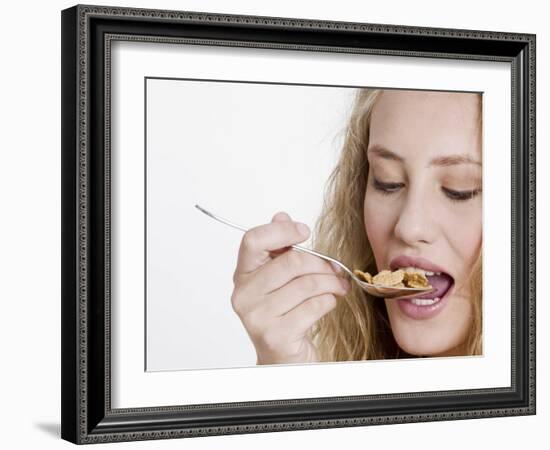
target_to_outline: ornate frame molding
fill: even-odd
[[[62,286],[63,360],[62,437],[78,444],[229,434],[463,419],[535,414],[535,238],[535,35],[524,34],[281,18],[79,5],[63,11],[63,100],[62,154],[63,158],[63,281]],[[300,50],[501,61],[512,63],[512,146],[520,164],[513,157],[512,195],[517,198],[512,207],[512,245],[515,256],[512,261],[512,335],[512,386],[508,388],[352,397],[336,397],[313,399],[112,410],[110,399],[110,92],[111,43],[115,40],[254,47]],[[171,415],[200,410],[204,420],[212,409],[279,408],[345,402],[351,400],[379,401],[397,399],[414,406],[414,399],[424,399],[427,393],[435,399],[439,397],[495,398],[482,408],[423,411],[408,413],[376,414],[376,411],[354,416],[350,412],[339,417],[299,420],[295,419],[258,423],[235,422],[204,426],[183,420],[175,426],[168,426]],[[206,36],[200,38],[155,36],[120,32],[129,19],[143,26],[155,22],[173,27],[191,25],[207,30],[223,25],[237,25],[251,36],[263,30],[278,36],[315,30],[334,33],[343,39],[350,33],[364,37],[365,45],[351,46],[332,45],[324,34],[325,42],[299,43],[276,43],[239,39],[218,39]],[[93,98],[97,94],[97,63],[99,55],[105,71],[103,98],[104,121],[101,137],[93,127],[91,111]],[[100,142],[103,146],[102,177],[95,177],[99,169],[91,166],[90,141]],[[103,301],[103,324],[90,319],[93,313],[91,291],[96,295],[100,288]],[[99,343],[103,342],[104,365],[91,374],[90,367],[96,367],[98,361],[89,356]],[[114,22],[121,18],[112,29],[97,31],[93,26],[100,19]],[[90,396],[96,394],[102,385],[102,406],[91,401]],[[105,46],[101,56],[91,42],[99,37]],[[427,38],[426,48],[416,51],[417,37]],[[442,37],[447,40],[452,52],[440,51]],[[91,230],[102,230],[102,239],[91,239]],[[104,278],[98,283],[99,267],[104,267]],[[366,46],[369,38],[377,43],[373,46]],[[396,48],[397,37],[405,48]],[[102,372],[104,381],[94,381]],[[528,294],[521,298],[515,294],[523,292]],[[96,255],[98,244],[104,248]]]

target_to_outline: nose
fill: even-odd
[[[437,230],[434,212],[431,208],[428,200],[429,196],[424,195],[418,188],[415,192],[411,189],[408,193],[399,216],[396,223],[394,231],[395,236],[409,246],[413,247],[421,243],[433,243]]]

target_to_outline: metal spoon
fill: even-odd
[[[360,279],[345,265],[341,262],[333,258],[310,249],[296,245],[289,246],[296,250],[314,255],[331,262],[339,266],[345,272],[363,289],[372,296],[386,298],[406,298],[413,297],[435,290],[435,288],[420,288],[396,287],[370,284]],[[195,205],[196,208],[208,216],[222,223],[245,232],[249,230],[245,228],[208,211],[198,205]]]

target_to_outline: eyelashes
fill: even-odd
[[[382,194],[387,195],[397,192],[399,188],[403,186],[402,184],[394,183],[383,183],[375,179],[373,181],[374,187],[376,190],[381,192]]]
[[[468,191],[457,191],[442,187],[442,191],[444,192],[448,199],[454,202],[463,202],[472,199],[481,193],[481,189],[477,189]],[[373,177],[374,184],[374,188],[382,194],[385,195],[390,195],[397,192],[400,188],[404,186],[402,183],[383,183]]]
[[[442,188],[442,189],[451,200],[456,201],[465,201],[473,198],[478,195],[481,191],[481,189],[478,189],[470,191],[455,191],[444,188]]]

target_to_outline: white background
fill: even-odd
[[[47,3],[28,2],[16,9],[14,2],[2,10],[6,21],[1,29],[2,61],[2,117],[0,183],[3,210],[0,237],[3,311],[0,330],[2,346],[1,422],[2,426],[1,442],[4,448],[68,448],[72,445],[59,440],[60,370],[60,32],[60,10],[73,4],[69,2],[52,1]],[[221,0],[195,1],[134,1],[130,4],[113,0],[106,4],[116,5],[351,21],[537,33],[538,61],[537,65],[538,169],[538,274],[547,273],[550,267],[543,257],[543,249],[548,247],[548,239],[542,231],[550,225],[548,207],[539,199],[550,188],[548,178],[542,176],[549,163],[548,153],[543,151],[550,143],[544,124],[550,120],[547,103],[550,96],[542,80],[548,77],[547,43],[550,36],[542,3],[533,1],[486,3],[467,1],[446,5],[443,11],[438,2],[413,2],[371,3],[367,7],[351,1],[327,2],[266,1],[262,2],[235,0],[229,5]],[[546,434],[544,426],[550,420],[548,387],[544,380],[548,378],[548,328],[539,325],[537,332],[538,347],[538,416],[432,423],[216,437],[183,440],[113,444],[126,448],[256,448],[260,445],[267,448],[310,446],[332,448],[343,443],[369,448],[406,446],[410,448],[463,448],[467,446],[509,448],[533,445]],[[538,304],[539,323],[547,316],[549,309],[541,294]]]

